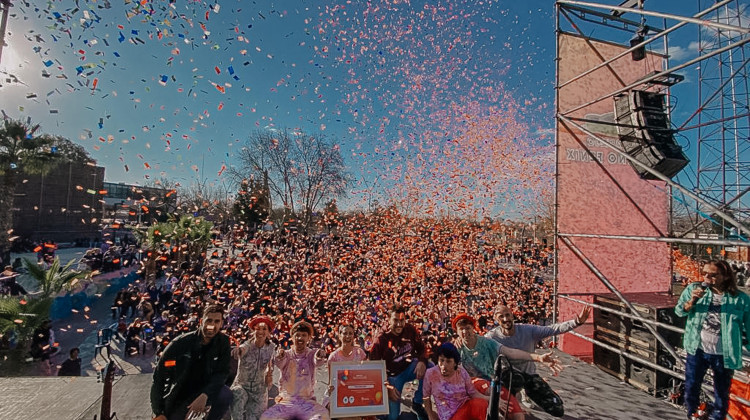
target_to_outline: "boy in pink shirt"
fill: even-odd
[[[321,350],[316,351],[308,347],[313,335],[313,327],[305,321],[299,321],[290,329],[293,340],[293,347],[288,350],[280,349],[274,358],[274,363],[281,371],[281,376],[279,384],[281,401],[264,412],[260,420],[292,419],[307,420],[329,420],[328,411],[321,405],[316,402],[314,394],[314,387],[316,383],[315,372],[318,367],[324,365],[326,361],[325,353]]]

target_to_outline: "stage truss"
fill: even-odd
[[[556,121],[558,137],[561,125],[579,131],[646,172],[653,178],[664,182],[670,201],[669,227],[667,231],[648,236],[591,231],[585,233],[560,231],[559,208],[559,185],[555,200],[555,252],[558,257],[561,247],[579,259],[596,279],[619,298],[630,311],[620,315],[640,319],[682,366],[684,359],[657,333],[657,327],[671,329],[676,327],[642,318],[619,289],[576,242],[585,239],[605,240],[614,243],[620,241],[658,242],[688,248],[701,257],[725,255],[723,251],[750,244],[750,92],[747,77],[748,52],[745,45],[750,39],[750,18],[738,0],[697,0],[697,7],[689,17],[659,9],[661,2],[626,1],[621,4],[607,4],[569,0],[559,0],[555,3],[557,36]],[[603,139],[586,124],[591,122],[573,114],[601,101],[611,100],[614,96],[634,89],[663,91],[667,94],[670,118],[676,140],[691,161],[690,165],[674,177],[670,178],[632,158],[619,146]],[[564,87],[601,69],[616,73],[616,60],[627,57],[640,48],[646,48],[649,53],[663,56],[662,65],[631,84],[614,74],[621,86],[606,94],[582,99],[579,105],[561,109],[560,92]],[[612,58],[599,57],[601,62],[570,79],[560,80],[560,34],[568,34],[594,42],[616,44],[624,47],[622,53]],[[682,380],[684,376],[679,369],[667,368],[611,347],[583,334],[573,333],[579,338],[602,346]],[[560,261],[555,259],[555,317],[562,302],[591,303],[590,299],[582,298],[586,293],[561,293],[558,287]],[[584,142],[579,142],[594,161],[598,155]],[[555,179],[560,180],[560,162],[558,158]],[[631,41],[640,33],[645,35],[641,41]]]

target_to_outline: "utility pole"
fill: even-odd
[[[2,5],[2,17],[0,21],[0,63],[2,63],[2,52],[5,45],[5,36],[7,24],[8,14],[9,16],[9,10],[11,6],[11,0],[0,0],[0,5]]]

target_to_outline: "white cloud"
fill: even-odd
[[[723,24],[747,28],[750,27],[750,14],[748,10],[748,5],[740,5],[739,8],[724,7],[717,10],[716,13],[708,17],[704,17],[705,20],[716,22]],[[714,27],[708,26],[703,26],[702,31],[706,36],[715,41],[718,39],[720,33],[722,39],[733,38],[744,35],[741,32],[735,31],[720,30]]]
[[[669,53],[670,59],[679,62],[683,62],[696,57],[700,54],[721,47],[726,46],[729,39],[733,39],[736,43],[736,37],[744,36],[742,33],[735,31],[720,30],[714,27],[706,25],[701,25],[701,42],[695,41],[690,42],[687,46],[673,45],[669,46]],[[747,28],[750,27],[750,11],[747,5],[742,5],[738,8],[724,7],[702,18],[706,21]],[[717,44],[721,41],[721,45]]]
[[[700,49],[698,41],[691,41],[687,47],[675,46],[670,46],[669,51],[670,60],[674,60],[679,62],[686,61],[695,57],[698,55]],[[704,50],[710,44],[706,41],[702,42]]]

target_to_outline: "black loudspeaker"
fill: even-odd
[[[637,90],[633,90],[626,93],[619,94],[614,97],[615,120],[620,141],[625,152],[640,162],[670,178],[683,169],[689,162],[682,149],[674,140],[674,132],[670,126],[670,121],[666,112],[665,95],[661,93]],[[640,167],[630,164],[643,179],[658,179]]]
[[[675,359],[647,328],[642,321],[623,316],[603,309],[594,308],[594,336],[596,340],[650,362],[668,369],[673,369],[677,366]],[[599,345],[594,345],[594,363],[603,370],[636,387],[655,395],[666,395],[669,391],[672,376]],[[664,293],[630,293],[624,295],[633,305],[641,316],[649,320],[684,328],[686,318],[678,318],[673,310],[677,297]],[[626,313],[631,312],[614,294],[594,295],[594,303],[603,307]],[[658,326],[657,331],[673,348],[682,347],[681,334]]]

